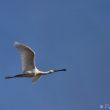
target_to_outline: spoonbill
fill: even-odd
[[[50,70],[45,72],[38,69],[35,65],[35,52],[28,46],[24,44],[17,42],[14,43],[15,46],[19,51],[21,55],[22,68],[22,72],[23,73],[12,76],[6,76],[5,79],[16,78],[24,78],[24,77],[28,78],[32,78],[32,83],[36,83],[34,82],[36,81],[42,76],[48,75],[56,72],[62,71],[66,71],[66,69],[64,69]]]

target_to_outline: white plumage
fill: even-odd
[[[19,78],[23,77],[32,78],[32,81],[33,83],[41,77],[41,76],[50,74],[55,72],[62,71],[66,71],[66,69],[54,70],[50,70],[46,72],[45,72],[38,70],[36,66],[35,65],[35,53],[30,47],[18,42],[15,42],[15,46],[19,51],[21,55],[22,70],[22,74],[18,74],[14,76],[8,76],[4,78],[6,79],[15,78]]]

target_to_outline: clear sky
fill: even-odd
[[[110,0],[51,0],[0,0],[0,65],[0,110],[100,110],[99,106],[101,105],[110,104]],[[21,67],[20,56],[18,52],[13,45],[15,41],[27,44],[36,51],[36,63],[40,69],[45,71],[51,69],[59,69],[66,68],[68,72],[62,72],[44,77],[39,80],[36,85],[32,85],[31,79],[17,79],[5,80],[4,77],[8,75],[13,75],[21,73]]]

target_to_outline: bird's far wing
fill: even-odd
[[[32,84],[35,84],[37,80],[42,76],[40,75],[38,75],[32,78]]]
[[[22,63],[22,70],[25,71],[33,69],[35,69],[35,52],[29,47],[25,45],[18,42],[15,42],[15,47],[20,51]]]

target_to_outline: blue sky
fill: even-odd
[[[99,105],[110,104],[110,40],[110,0],[94,0],[90,1],[86,0],[0,0],[0,59],[0,110],[39,110],[100,110]],[[27,44],[36,51],[36,63],[39,68],[45,71],[51,69],[55,69],[66,68],[68,72],[61,72],[58,74],[51,75],[42,78],[38,81],[36,85],[32,85],[31,79],[18,79],[6,80],[3,78],[7,75],[13,75],[21,73],[21,67],[20,56],[13,44],[16,41]]]

